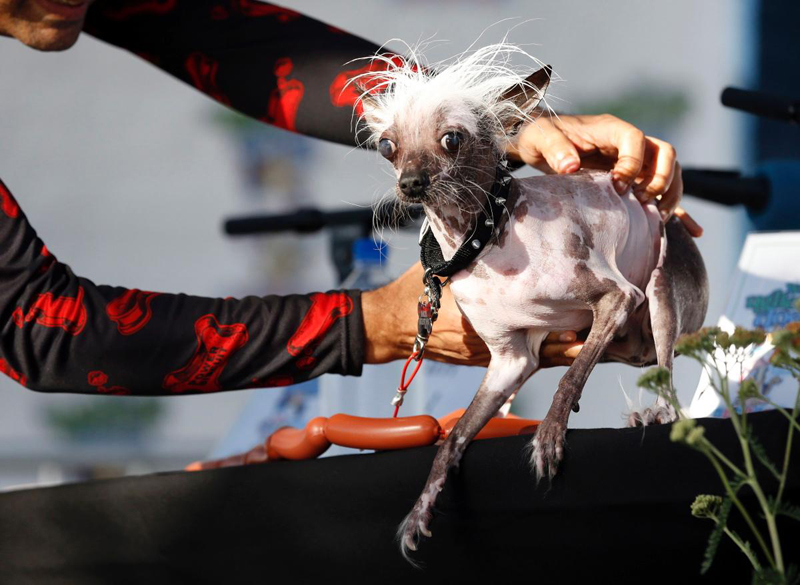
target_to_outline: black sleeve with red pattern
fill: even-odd
[[[354,144],[353,107],[357,97],[356,87],[347,83],[353,76],[383,64],[363,61],[346,64],[351,60],[370,56],[380,49],[377,45],[289,9],[254,0],[102,0],[93,5],[87,16],[84,30],[101,40],[133,52],[220,102],[254,118],[292,131],[348,145]]]
[[[0,181],[0,371],[32,390],[62,392],[151,395],[191,394],[243,388],[288,385],[326,373],[360,375],[363,359],[363,332],[359,291],[228,299],[203,298],[179,294],[164,294],[95,284],[74,274],[67,265],[57,261],[38,237],[8,189]]]

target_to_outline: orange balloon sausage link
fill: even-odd
[[[534,432],[540,421],[517,418],[492,418],[487,423],[479,432],[474,439],[485,439],[503,437],[514,435],[530,434]],[[450,419],[444,426],[443,430],[444,438],[448,436],[459,419]]]
[[[430,445],[436,442],[441,436],[441,427],[436,419],[427,415],[391,418],[387,419],[358,417],[344,414],[336,414],[327,421],[326,437],[333,443],[343,446],[361,449],[387,450],[402,449]]]
[[[460,409],[438,420],[428,415],[391,418],[370,418],[339,414],[329,418],[321,417],[314,418],[302,429],[286,427],[277,430],[262,444],[245,453],[214,461],[193,463],[185,468],[189,471],[281,460],[297,460],[317,458],[333,444],[364,450],[396,450],[430,445],[448,436],[465,411]],[[505,418],[492,418],[474,438],[482,439],[534,433],[540,421],[522,419],[511,415]]]
[[[326,438],[326,425],[329,420],[324,417],[316,417],[309,422],[303,430],[290,427],[286,427],[276,430],[267,440],[266,448],[268,460],[276,460],[283,459],[298,460],[316,458],[327,450],[332,442]]]

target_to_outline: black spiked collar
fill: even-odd
[[[496,236],[506,209],[505,204],[508,198],[511,182],[511,176],[505,164],[500,164],[497,169],[496,177],[491,189],[488,199],[488,209],[482,209],[470,234],[464,241],[449,261],[445,261],[441,248],[434,236],[431,228],[426,220],[420,239],[420,257],[426,276],[434,275],[447,278],[468,267]]]

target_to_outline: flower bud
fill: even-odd
[[[682,419],[677,421],[673,424],[670,436],[671,441],[676,442],[684,442],[686,439],[688,434],[695,428],[697,423],[694,419]]]
[[[717,516],[722,503],[722,499],[720,496],[710,495],[698,495],[695,500],[691,505],[691,514],[696,517],[703,518],[715,517]]]

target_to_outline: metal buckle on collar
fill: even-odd
[[[423,283],[425,287],[423,294],[418,299],[418,331],[413,348],[414,358],[416,361],[420,361],[424,353],[427,342],[432,332],[433,324],[438,317],[438,312],[441,306],[441,297],[443,284],[436,276],[432,274],[432,269],[427,268],[423,277]]]

